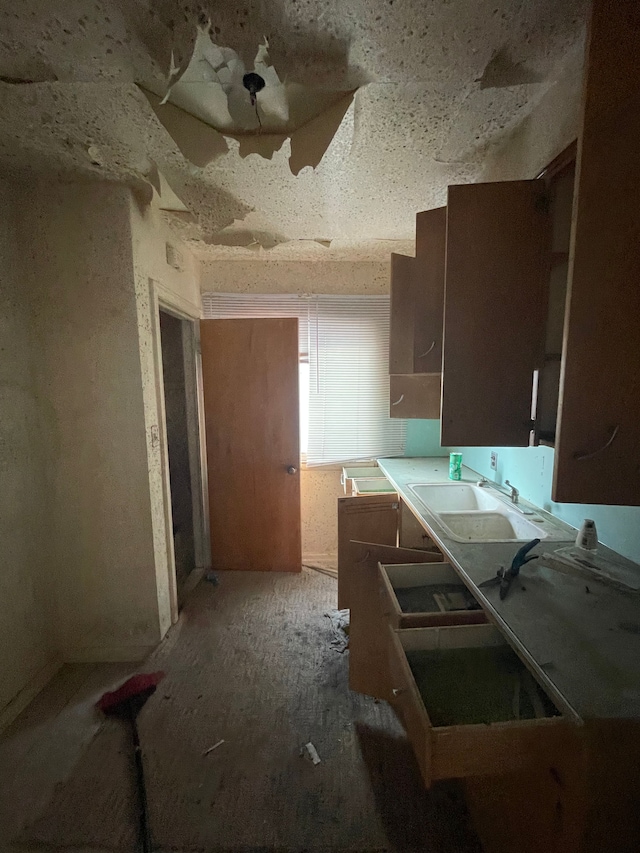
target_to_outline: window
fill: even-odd
[[[300,409],[300,455],[306,460],[308,448],[309,414],[310,367],[308,358],[301,356],[299,362],[299,387]]]
[[[202,296],[205,319],[296,316],[299,320],[299,351],[301,452],[310,466],[331,463],[368,459],[378,456],[402,454],[405,442],[405,420],[389,418],[388,342],[389,338],[389,298],[385,296],[345,296],[319,295],[307,296],[209,293]]]

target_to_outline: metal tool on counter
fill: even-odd
[[[501,600],[505,600],[513,581],[518,575],[522,566],[528,562],[538,558],[539,555],[527,556],[534,547],[539,544],[541,540],[539,538],[535,538],[521,547],[515,555],[509,568],[501,567],[498,571],[495,578],[492,578],[479,584],[479,588],[499,585],[499,595]]]

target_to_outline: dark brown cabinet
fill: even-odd
[[[391,379],[391,409],[400,417],[432,417],[441,378],[441,441],[444,446],[525,446],[542,442],[556,447],[552,499],[563,502],[640,506],[640,431],[637,423],[640,386],[640,89],[637,84],[637,58],[640,53],[640,4],[627,0],[612,5],[603,0],[594,0],[587,42],[582,115],[576,155],[554,164],[552,180],[548,173],[535,180],[450,186],[446,208],[418,213],[416,268],[430,286],[416,289],[414,270],[412,305],[421,294],[420,310],[406,309],[411,340],[404,340],[407,371],[413,354],[413,373]],[[439,285],[443,281],[443,328],[440,334]],[[441,377],[438,372],[440,341],[442,345]],[[429,387],[417,376],[431,376]]]
[[[548,284],[550,223],[545,187],[543,181],[525,181],[449,186],[447,212],[441,441],[444,446],[475,445],[529,445],[532,427],[533,377],[542,360]]]
[[[640,432],[638,421],[640,394],[640,127],[640,91],[637,66],[640,53],[640,5],[634,0],[622,0],[616,3],[594,0],[587,47],[582,124],[578,143],[559,410],[553,493],[553,500],[606,504],[640,505]]]
[[[442,323],[444,292],[445,208],[418,213],[416,223],[416,257],[393,254],[391,260],[391,308],[389,362],[390,384],[390,417],[438,419],[440,413],[442,346]]]

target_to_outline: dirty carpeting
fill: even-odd
[[[336,580],[306,569],[301,574],[251,573],[220,573],[218,586],[204,582],[191,594],[178,623],[141,670],[166,670],[166,677],[141,713],[139,723],[147,773],[152,832],[156,849],[178,851],[310,851],[420,851],[478,853],[480,846],[470,827],[458,785],[438,785],[426,793],[403,730],[388,705],[351,692],[348,687],[348,654],[335,651],[331,623],[324,614],[336,607]],[[14,839],[21,846],[121,850],[135,850],[134,788],[127,731],[115,720],[105,720],[78,753],[78,759]],[[322,761],[316,765],[300,754],[302,745],[312,741]],[[220,739],[225,742],[205,755]]]

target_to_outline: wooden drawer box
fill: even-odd
[[[349,495],[353,494],[353,481],[358,478],[376,479],[387,480],[378,465],[371,465],[369,466],[346,466],[342,468],[341,479],[341,485],[343,486],[345,495]]]
[[[387,479],[383,477],[373,478],[365,477],[351,479],[352,487],[352,495],[381,494],[397,494],[395,490]]]
[[[427,788],[438,779],[505,774],[536,766],[560,750],[568,727],[575,727],[563,718],[495,627],[487,624],[400,630],[390,629],[390,667],[394,705],[402,717]]]
[[[380,592],[383,612],[392,628],[413,628],[467,624],[481,624],[487,622],[487,617],[452,566],[447,562],[418,564],[379,565]]]

